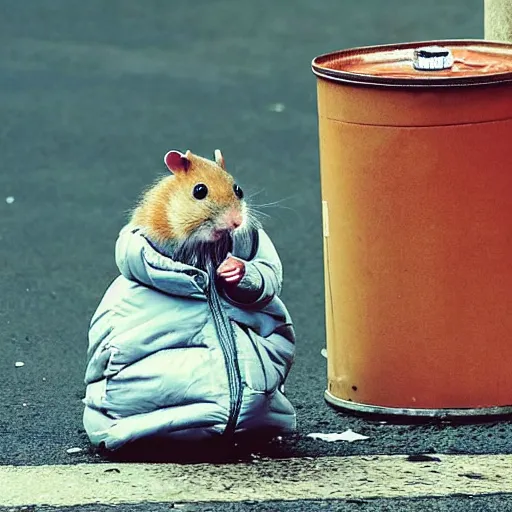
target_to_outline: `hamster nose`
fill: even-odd
[[[229,210],[226,214],[224,218],[226,226],[231,229],[235,229],[241,226],[242,222],[242,216],[240,212],[235,210]]]
[[[228,225],[231,229],[235,229],[241,226],[242,222],[240,216],[235,216],[237,217],[233,217],[228,221]]]

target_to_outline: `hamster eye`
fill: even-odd
[[[242,199],[244,196],[243,190],[236,184],[234,184],[233,187],[234,192],[238,199]]]
[[[208,193],[208,189],[206,185],[201,183],[196,185],[195,186],[193,190],[193,195],[196,199],[200,200],[204,199],[207,195]]]

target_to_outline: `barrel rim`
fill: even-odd
[[[507,42],[481,39],[445,39],[443,40],[433,40],[377,45],[354,47],[321,54],[315,57],[311,63],[312,72],[319,78],[341,83],[353,85],[385,87],[418,87],[422,88],[443,87],[460,87],[489,85],[506,83],[512,81],[512,72],[498,73],[479,76],[464,76],[454,77],[438,76],[413,78],[409,77],[391,77],[375,76],[350,72],[327,69],[318,64],[323,59],[355,53],[362,54],[390,50],[404,50],[417,48],[421,46],[430,46],[434,45],[443,46],[478,46],[491,48],[512,50],[512,44]]]
[[[506,406],[498,406],[471,408],[438,408],[440,409],[390,407],[360,403],[342,399],[325,390],[324,393],[324,398],[328,404],[337,409],[372,415],[381,416],[419,417],[426,418],[456,418],[475,417],[512,415],[512,405]]]

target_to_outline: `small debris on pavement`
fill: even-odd
[[[486,478],[482,474],[473,472],[469,472],[467,473],[463,473],[458,475],[458,476],[473,479],[482,479]]]
[[[270,105],[269,109],[274,112],[275,112],[279,113],[284,111],[285,107],[283,103],[276,103],[271,105]]]
[[[82,449],[77,447],[73,447],[66,450],[66,453],[71,454],[76,454],[82,452]]]
[[[22,367],[26,364],[24,362],[18,361],[16,362],[15,363],[15,367],[20,368],[18,367]]]
[[[416,454],[414,455],[409,455],[406,460],[410,462],[441,462],[440,458],[422,454]]]
[[[251,453],[250,455],[252,464],[253,463],[257,463],[261,462],[261,456],[257,454]]]
[[[109,468],[104,471],[104,472],[109,473],[120,473],[120,470],[117,468]]]
[[[15,201],[14,197],[10,196],[7,196],[5,200],[7,204],[11,204]]]
[[[311,433],[306,436],[315,439],[322,440],[328,442],[342,441],[353,442],[359,440],[369,439],[369,437],[354,432],[350,429],[349,429],[342,433]]]
[[[326,348],[323,348],[321,351],[321,355],[325,358],[327,358],[327,352]]]
[[[22,403],[22,406],[25,407],[29,404],[26,403]]]

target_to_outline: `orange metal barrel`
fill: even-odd
[[[317,77],[321,185],[323,208],[328,387],[324,395],[329,403],[342,408],[389,414],[437,416],[494,414],[512,412],[512,45],[480,41],[456,40],[351,49],[317,57],[311,65]]]

